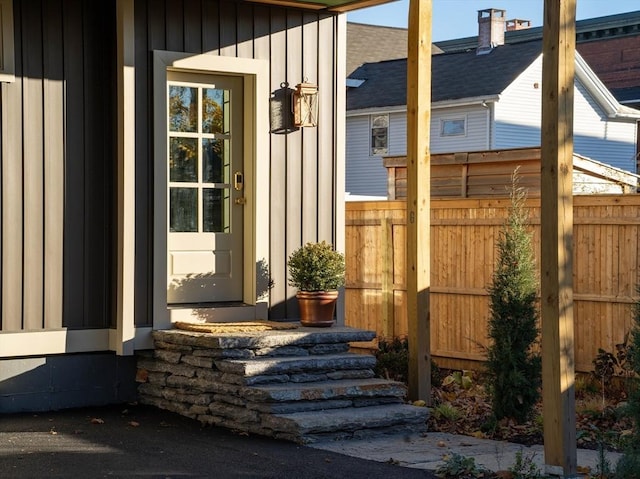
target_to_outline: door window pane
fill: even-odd
[[[202,90],[203,100],[203,104],[202,133],[224,133],[224,90],[205,88]]]
[[[198,215],[197,196],[198,190],[195,188],[170,188],[170,232],[198,232],[197,223]]]
[[[169,85],[169,127],[171,132],[196,132],[198,119],[198,99],[197,88],[181,86]]]
[[[170,156],[169,160],[170,176],[170,181],[175,182],[196,182],[198,178],[197,175],[197,166],[198,158],[197,145],[198,143],[196,138],[178,138],[174,137],[170,139]]]
[[[203,139],[203,182],[208,183],[229,183],[229,166],[225,159],[225,147],[228,140]]]
[[[230,233],[229,222],[229,189],[219,189],[207,188],[203,190],[203,232]]]

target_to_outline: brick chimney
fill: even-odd
[[[494,47],[504,44],[505,27],[506,17],[506,10],[495,9],[490,9],[478,10],[478,23],[479,29],[477,54],[489,53]]]
[[[531,21],[522,19],[512,19],[506,21],[506,30],[507,32],[527,29],[531,27]]]

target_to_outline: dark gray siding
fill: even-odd
[[[2,331],[11,331],[66,327],[73,328],[109,327],[111,315],[113,248],[115,237],[114,219],[115,127],[115,1],[95,2],[88,0],[14,0],[16,81],[0,86],[2,163],[2,254],[0,263],[2,272]]]
[[[292,87],[308,76],[309,81],[317,81],[320,88],[320,123],[317,128],[308,128],[286,134],[271,134],[270,154],[259,154],[258,161],[270,161],[271,176],[257,181],[269,181],[271,186],[270,217],[270,265],[274,286],[271,292],[271,318],[292,318],[297,316],[295,293],[287,284],[286,259],[302,242],[320,240],[335,241],[335,151],[334,96],[337,89],[335,59],[335,36],[338,21],[335,17],[293,9],[275,8],[243,2],[207,0],[137,0],[135,4],[136,64],[136,197],[136,300],[135,313],[137,326],[150,324],[151,317],[152,263],[152,239],[150,235],[153,215],[152,190],[153,139],[150,119],[152,112],[152,76],[151,53],[154,49],[196,53],[212,52],[219,55],[270,60],[271,90],[276,91],[284,81]]]

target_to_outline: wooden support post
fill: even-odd
[[[430,404],[431,389],[430,326],[430,303],[429,299],[430,279],[430,154],[429,145],[431,89],[431,48],[432,0],[409,0],[407,80],[407,295],[409,346],[409,398],[414,400],[421,399]]]
[[[576,475],[577,463],[574,378],[575,378],[574,348],[572,262],[573,258],[573,211],[572,178],[574,79],[575,69],[575,22],[576,0],[545,0],[544,8],[542,93],[541,164],[541,302],[543,369],[543,411],[545,463],[550,474],[572,477]]]
[[[392,220],[389,216],[389,212],[386,212],[386,216],[381,223],[382,232],[381,237],[382,262],[382,327],[383,337],[388,340],[392,339],[395,335],[395,329],[394,325],[395,321],[394,306],[395,306],[394,291],[394,256],[393,233],[393,224]]]

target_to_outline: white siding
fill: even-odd
[[[497,149],[540,146],[541,98],[542,89],[541,80],[542,58],[538,57],[500,96],[500,100],[495,104],[494,140],[492,148]]]
[[[630,172],[636,173],[635,151],[636,147],[636,124],[629,122],[613,121],[607,118],[599,106],[587,92],[581,82],[576,81],[574,108],[574,152]]]
[[[432,153],[442,153],[487,150],[489,148],[487,131],[488,127],[489,109],[477,104],[472,106],[432,110],[430,140]],[[457,136],[441,136],[441,120],[448,119],[458,119],[461,118],[466,118],[466,130],[465,135]]]
[[[574,151],[579,154],[634,173],[636,169],[634,160],[636,139],[636,130],[635,123],[609,120],[580,82],[576,80],[574,108]],[[495,107],[494,141],[492,147],[496,149],[536,146],[540,145],[541,101],[542,88],[541,81],[542,60],[540,56],[533,64],[504,91]]]
[[[370,115],[347,117],[346,124],[346,192],[355,195],[374,195],[387,197],[387,174],[382,162],[382,157],[370,156]],[[390,124],[389,141],[391,149],[391,133],[392,129]],[[390,114],[390,123],[392,119]]]
[[[366,195],[387,196],[387,172],[383,165],[382,157],[370,156],[370,116],[366,114],[359,116],[347,116],[346,147],[346,192],[352,195]],[[476,106],[433,111],[431,125],[431,151],[434,153],[483,150],[488,148],[487,124],[488,118],[488,109],[478,105]],[[406,154],[406,113],[389,113],[388,156],[398,156]],[[440,120],[444,118],[459,118],[466,117],[467,132],[464,136],[440,137]]]
[[[394,113],[390,114],[389,145],[389,156],[404,155],[406,154],[406,136],[407,132],[406,125],[406,112],[402,112],[400,113]]]

